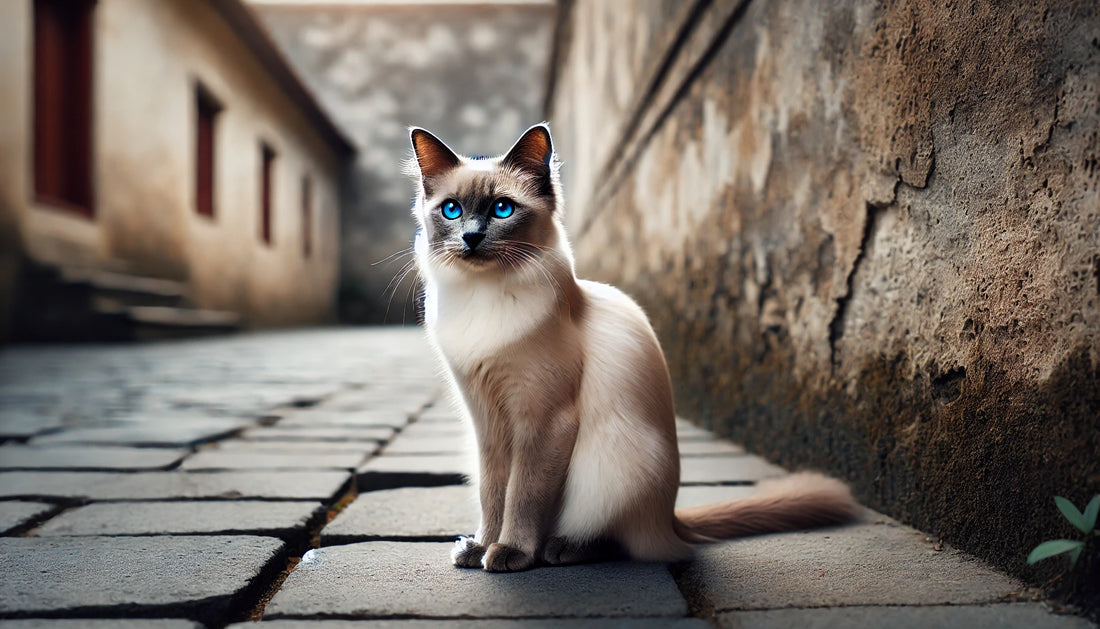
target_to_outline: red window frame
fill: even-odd
[[[90,218],[94,218],[94,200],[92,176],[92,81],[94,0],[33,0],[34,38],[34,104],[33,108],[34,190],[36,200]]]

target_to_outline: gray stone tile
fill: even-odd
[[[1031,629],[1039,627],[1046,629],[1092,629],[1096,626],[1082,617],[1053,615],[1039,603],[1016,603],[979,606],[847,607],[808,609],[785,609],[765,611],[728,612],[718,615],[718,626],[734,629],[788,629],[795,626],[804,629],[847,629],[853,627],[888,627],[892,629],[952,629],[963,627],[970,629]]]
[[[709,601],[716,611],[859,605],[956,605],[993,602],[1022,589],[1022,584],[955,550],[934,551],[921,532],[905,527],[875,524],[865,524],[828,529],[761,536],[701,546],[679,580],[687,595]]]
[[[193,446],[231,436],[252,423],[248,420],[218,419],[211,418],[178,420],[167,416],[161,421],[138,422],[109,426],[73,428],[34,437],[29,443],[33,445],[82,444],[121,445],[152,447],[170,447]]]
[[[401,438],[418,439],[434,439],[449,438],[463,441],[468,440],[473,444],[473,433],[462,424],[458,422],[451,424],[414,422],[400,432]]]
[[[430,406],[419,410],[416,414],[417,422],[428,423],[440,423],[444,424],[461,422],[461,414],[455,409],[450,401],[445,398]]]
[[[270,451],[266,452],[208,449],[196,453],[185,460],[181,466],[184,471],[214,470],[280,469],[284,470],[307,469],[354,469],[365,461],[365,454],[360,452],[314,453]]]
[[[457,454],[475,451],[475,445],[467,440],[466,436],[440,436],[436,437],[424,436],[409,436],[402,434],[396,437],[392,442],[385,446],[384,454],[389,455]]]
[[[251,594],[250,588],[264,580],[258,577],[276,572],[284,565],[284,542],[275,538],[248,536],[170,536],[162,537],[8,538],[0,540],[0,615],[63,615],[72,617],[117,615],[182,617],[211,621],[223,618]]]
[[[685,457],[681,459],[681,483],[689,484],[750,483],[766,478],[787,475],[786,471],[755,455],[729,455],[725,456]]]
[[[311,471],[291,472],[275,471],[237,472],[189,472],[169,472],[125,473],[91,472],[0,472],[0,497],[38,497],[83,498],[94,500],[137,500],[247,498],[316,500],[327,502],[336,496],[349,478],[349,473],[336,471]]]
[[[677,496],[676,507],[681,508],[709,504],[747,497],[755,493],[757,487],[740,485],[701,485],[697,486],[680,486]]]
[[[402,428],[409,423],[409,412],[402,410],[366,410],[344,411],[317,408],[304,411],[286,412],[276,424],[280,427],[377,427]]]
[[[284,540],[299,538],[310,527],[320,523],[324,517],[324,506],[318,502],[302,501],[287,502],[271,501],[243,501],[148,502],[120,502],[91,504],[64,513],[48,521],[35,531],[35,535],[42,537],[71,536],[165,535],[192,534],[243,534],[278,537]]]
[[[31,619],[9,620],[2,621],[5,629],[203,629],[203,625],[192,621],[181,619],[132,619],[113,618],[109,619]]]
[[[229,439],[218,443],[212,448],[219,451],[260,452],[273,452],[306,454],[327,453],[346,453],[351,452],[371,455],[377,452],[381,446],[376,442],[370,441],[354,441],[350,442],[298,440],[294,441],[259,441],[240,439]]]
[[[0,447],[0,469],[10,470],[21,469],[60,470],[150,470],[165,469],[174,465],[188,453],[184,450],[161,448],[142,448],[111,446],[25,446],[10,445]]]
[[[676,424],[677,435],[679,441],[702,440],[711,440],[716,438],[716,435],[712,432],[694,425],[682,419],[677,419]]]
[[[404,539],[433,540],[441,541],[452,540],[459,535],[472,535],[478,524],[478,505],[474,488],[466,486],[424,488],[415,487],[376,491],[362,493],[321,532],[321,545],[331,545],[381,539],[399,540]]]
[[[12,408],[10,404],[0,403],[0,440],[13,439],[26,439],[46,430],[59,428],[63,426],[61,418],[55,413],[49,413],[42,410],[20,406]]]
[[[355,629],[709,629],[710,625],[701,619],[660,617],[642,618],[604,618],[535,618],[463,620],[451,619],[440,620],[422,619],[378,620],[328,620],[290,619],[266,621],[259,625],[260,629]],[[231,625],[226,629],[256,629],[255,623],[239,623]]]
[[[371,459],[357,471],[357,480],[360,491],[366,491],[404,487],[431,487],[449,485],[457,485],[465,483],[469,472],[475,464],[473,458],[467,455],[440,455],[377,456]]]
[[[450,543],[369,542],[323,548],[308,552],[266,608],[265,618],[342,616],[372,618],[403,616],[450,618],[499,617],[687,616],[687,607],[665,565],[622,562],[539,569],[513,574],[493,574],[478,570],[464,570],[453,567],[449,559]]]
[[[382,443],[387,442],[395,433],[394,428],[382,427],[293,427],[282,428],[277,425],[270,427],[261,427],[248,430],[242,434],[242,438],[249,440],[266,441],[334,441],[338,442],[357,441],[372,441]]]
[[[5,533],[11,530],[24,525],[54,509],[54,505],[38,502],[16,501],[0,501],[0,533]]]
[[[687,440],[679,443],[679,452],[681,456],[703,456],[737,454],[744,454],[745,450],[740,446],[729,441],[718,439],[710,440]]]
[[[427,397],[428,391],[414,384],[412,388],[406,387],[389,391],[382,391],[375,389],[368,389],[364,391],[351,393],[343,393],[332,397],[317,407],[317,411],[341,413],[367,413],[379,411],[386,412],[396,411],[406,416],[416,411]]]

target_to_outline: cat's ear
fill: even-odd
[[[410,131],[410,138],[414,151],[417,165],[419,169],[426,194],[431,195],[430,181],[460,165],[461,161],[457,155],[440,140],[424,129],[413,127]]]
[[[554,155],[553,147],[549,129],[547,123],[540,123],[529,128],[517,141],[503,159],[503,164],[548,174]]]

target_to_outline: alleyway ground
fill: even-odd
[[[0,550],[0,619],[104,619],[95,621],[4,620],[4,627],[215,627],[259,617],[274,627],[464,627],[454,619],[478,619],[469,626],[762,627],[1091,627],[1081,618],[1052,615],[1032,590],[975,560],[873,511],[855,526],[724,542],[700,548],[693,562],[677,566],[619,563],[541,569],[504,576],[450,567],[447,542],[477,525],[471,489],[459,485],[469,460],[463,427],[442,399],[431,353],[417,329],[381,328],[272,332],[196,341],[127,346],[17,347],[0,350]],[[683,481],[681,505],[742,496],[756,480],[784,472],[701,429],[680,422]]]

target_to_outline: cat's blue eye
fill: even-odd
[[[514,213],[514,207],[512,203],[506,199],[499,199],[494,203],[493,210],[493,216],[502,219],[507,218]]]
[[[462,213],[462,208],[456,201],[448,200],[441,205],[441,213],[446,219],[453,220],[458,218]]]

